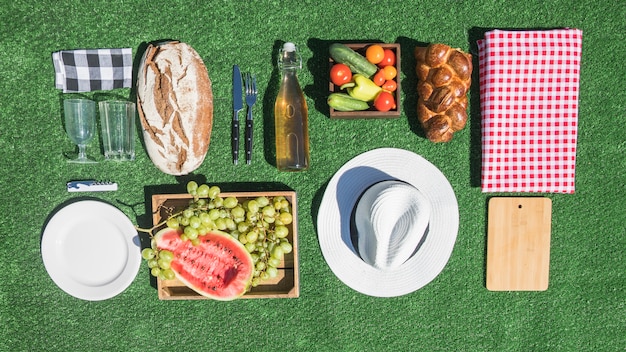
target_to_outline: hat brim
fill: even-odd
[[[321,202],[317,223],[318,236],[323,256],[334,274],[346,285],[357,291],[370,296],[381,297],[396,297],[416,291],[430,282],[441,272],[449,260],[457,237],[459,221],[458,205],[453,189],[445,176],[438,168],[422,157],[410,151],[394,148],[380,148],[360,154],[346,163],[337,171],[328,184]],[[383,270],[375,268],[364,262],[359,255],[353,240],[355,230],[351,218],[358,200],[364,191],[372,185],[384,180],[399,180],[409,183],[422,192],[431,203],[432,209],[427,232],[417,250],[405,263],[396,268]]]

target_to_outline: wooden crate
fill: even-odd
[[[283,260],[278,268],[278,277],[266,280],[246,293],[242,298],[294,298],[299,297],[298,243],[297,236],[297,206],[296,193],[292,191],[281,191],[267,192],[223,192],[219,195],[224,198],[231,196],[237,197],[240,202],[262,196],[272,197],[283,196],[292,204],[293,222],[288,225],[290,233],[288,238],[293,247],[292,252],[284,255]],[[208,299],[192,290],[183,283],[177,279],[171,280],[162,280],[157,278],[158,297],[162,300],[185,300]],[[159,194],[152,196],[152,203],[153,223],[157,224],[167,217],[167,209],[185,207],[191,199],[190,194]]]
[[[398,118],[401,113],[401,49],[400,44],[396,43],[387,44],[385,43],[375,43],[343,43],[348,47],[365,56],[365,51],[368,46],[373,44],[377,44],[386,49],[390,49],[396,54],[396,62],[394,66],[396,67],[397,73],[395,80],[397,84],[397,89],[393,93],[396,104],[396,108],[386,112],[378,111],[372,107],[370,109],[362,111],[338,111],[329,106],[329,117],[332,119],[356,119],[379,118]],[[329,93],[340,92],[340,88],[329,81]],[[333,59],[329,57],[330,67],[335,63]]]

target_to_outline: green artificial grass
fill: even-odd
[[[626,349],[626,231],[623,198],[626,180],[624,117],[626,96],[623,86],[626,31],[626,2],[534,0],[421,1],[250,1],[16,1],[4,1],[0,6],[0,151],[1,262],[0,297],[0,351],[583,351],[618,351]],[[480,121],[476,80],[470,95],[471,115],[467,127],[446,145],[427,142],[417,122],[413,46],[439,41],[471,52],[482,32],[494,28],[546,28],[569,27],[583,29],[583,51],[580,84],[579,131],[575,195],[544,194],[553,201],[549,290],[542,292],[491,292],[485,289],[486,207],[491,195],[480,193]],[[120,295],[102,302],[81,301],[64,293],[51,280],[41,260],[40,237],[47,218],[58,206],[77,196],[64,190],[68,179],[116,180],[119,191],[90,195],[117,205],[136,224],[151,216],[144,187],[181,185],[190,178],[234,188],[243,183],[282,183],[298,192],[301,297],[294,299],[239,300],[232,302],[200,301],[159,301],[145,262],[131,286]],[[160,173],[149,160],[139,136],[137,159],[131,163],[101,163],[89,166],[67,165],[63,155],[74,147],[63,131],[60,102],[64,96],[55,89],[51,52],[63,49],[132,47],[134,56],[145,42],[172,37],[191,44],[204,59],[213,83],[215,111],[211,145],[204,163],[191,177],[179,178]],[[459,236],[448,264],[437,278],[417,292],[397,298],[374,298],[355,292],[336,278],[322,257],[316,233],[317,211],[327,182],[344,163],[360,153],[379,147],[398,147],[423,155],[446,175],[457,195],[460,217]],[[329,120],[325,99],[327,92],[327,45],[336,40],[377,40],[402,44],[402,117],[391,120]],[[273,165],[271,124],[274,98],[277,92],[276,50],[283,41],[294,41],[301,50],[305,65],[299,75],[309,106],[312,169],[302,173],[279,173]],[[235,166],[230,162],[231,72],[233,63],[257,75],[260,97],[254,111],[256,118],[253,164]],[[90,143],[89,153],[101,159],[99,143]],[[106,93],[130,98],[130,88]],[[102,92],[85,94],[97,99]]]

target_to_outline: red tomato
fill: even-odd
[[[384,55],[382,61],[377,65],[380,67],[391,66],[395,65],[396,61],[396,56],[394,52],[390,49],[385,49],[384,51]]]
[[[378,70],[376,74],[373,76],[372,81],[378,86],[382,86],[385,82],[384,74],[383,70]]]
[[[334,85],[340,86],[351,81],[352,77],[352,73],[349,67],[344,64],[338,63],[333,65],[330,71],[330,79]]]
[[[394,98],[392,94],[386,91],[381,91],[377,97],[374,102],[374,106],[376,110],[384,112],[388,111],[392,109],[396,108],[396,104]]]
[[[393,80],[388,80],[382,85],[382,89],[386,91],[391,92],[395,91],[397,88],[397,83]]]

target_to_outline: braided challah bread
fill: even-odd
[[[459,49],[454,49],[444,44],[431,44],[426,47],[416,47],[414,53],[417,62],[416,71],[418,80],[417,89],[418,95],[417,112],[418,118],[429,140],[433,142],[447,142],[451,140],[454,133],[464,128],[467,121],[467,106],[468,102],[467,95],[471,84],[472,64],[472,58],[470,54],[465,53]]]

